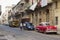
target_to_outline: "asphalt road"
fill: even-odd
[[[12,28],[8,26],[0,25],[0,30],[3,34],[8,35],[12,35],[12,38],[15,38],[15,40],[60,40],[60,34],[49,34],[39,33],[35,31],[30,31],[22,30],[22,31],[18,28]],[[1,31],[2,30],[4,31]]]

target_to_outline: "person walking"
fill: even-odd
[[[22,31],[23,30],[23,26],[21,22],[20,24],[20,30]]]
[[[26,25],[27,24],[23,23],[23,29],[26,29]]]

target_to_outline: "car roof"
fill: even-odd
[[[42,22],[39,24],[51,24],[48,22]]]

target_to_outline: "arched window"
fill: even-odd
[[[39,19],[39,23],[43,22],[42,21],[42,19]]]
[[[56,25],[58,25],[58,17],[59,16],[55,17]]]

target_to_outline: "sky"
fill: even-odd
[[[6,12],[5,11],[5,7],[7,6],[11,6],[12,4],[16,5],[20,0],[0,0],[0,5],[2,5],[2,13]]]

